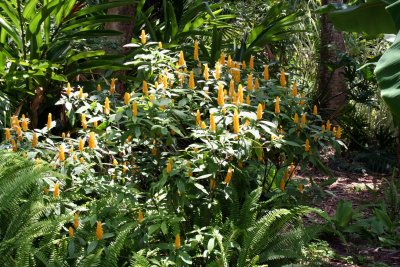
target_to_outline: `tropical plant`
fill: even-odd
[[[26,105],[31,101],[30,109],[33,126],[37,126],[38,115],[41,111],[38,106],[45,105],[43,101],[47,98],[54,98],[60,91],[60,82],[65,82],[72,79],[76,76],[91,72],[97,69],[115,70],[124,68],[120,59],[107,56],[103,50],[93,50],[86,46],[84,40],[101,36],[111,36],[121,33],[114,31],[101,29],[101,25],[106,22],[113,21],[129,20],[132,18],[121,16],[103,14],[109,8],[124,5],[131,1],[119,1],[91,6],[75,0],[62,1],[58,0],[47,1],[39,0],[11,0],[0,3],[0,85],[2,93],[7,94],[14,105]],[[81,52],[82,48],[88,51]]]

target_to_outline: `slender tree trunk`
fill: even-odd
[[[338,116],[339,113],[346,104],[347,85],[343,75],[344,71],[344,67],[331,67],[337,65],[339,58],[339,54],[345,52],[345,48],[343,34],[337,31],[329,21],[327,15],[321,15],[321,26],[320,63],[318,75],[317,103],[321,112],[322,116],[332,119]],[[323,0],[321,4],[325,5],[331,3],[343,3],[343,0]]]

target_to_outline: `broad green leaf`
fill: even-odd
[[[386,103],[397,120],[400,120],[400,71],[400,32],[396,38],[395,42],[393,44],[381,57],[376,66],[375,72],[379,86],[381,91],[381,95],[383,99]]]
[[[94,16],[86,18],[79,19],[72,22],[62,29],[62,32],[66,32],[73,29],[85,27],[91,25],[91,26],[108,22],[125,21],[129,21],[133,19],[133,18],[128,16],[114,15],[96,15],[98,16]]]
[[[105,55],[105,51],[101,50],[95,50],[97,51],[92,51],[82,52],[73,56],[68,59],[68,64],[72,64],[70,63],[77,61],[81,59],[92,57],[103,55]]]
[[[375,36],[381,33],[397,33],[396,27],[394,22],[386,9],[387,4],[383,1],[378,0],[374,0],[358,5],[354,6],[341,10],[334,11],[328,14],[330,21],[334,24],[336,28],[343,31],[356,32],[364,32],[369,35]]]
[[[16,32],[15,28],[10,26],[8,22],[1,16],[0,17],[0,25],[11,37],[18,46],[20,48],[22,48],[23,44],[22,45],[22,40],[19,34],[19,33]]]

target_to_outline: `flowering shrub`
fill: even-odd
[[[67,85],[58,104],[64,106],[73,131],[56,137],[52,133],[55,123],[49,113],[47,125],[42,129],[29,130],[27,118],[12,118],[10,127],[5,130],[5,141],[0,148],[21,152],[24,157],[59,170],[65,176],[65,180],[49,180],[45,189],[61,207],[62,212],[70,215],[61,232],[63,242],[67,243],[69,261],[79,260],[87,254],[100,258],[114,253],[118,263],[128,260],[134,250],[133,262],[144,256],[157,265],[184,264],[203,264],[214,261],[221,261],[227,266],[228,258],[231,263],[253,261],[257,255],[269,250],[285,259],[291,247],[277,249],[259,244],[260,251],[251,249],[258,236],[250,232],[251,227],[278,226],[272,235],[282,239],[290,230],[283,225],[292,221],[288,220],[281,224],[267,224],[268,220],[300,215],[299,211],[282,211],[282,215],[276,216],[258,203],[277,191],[298,195],[302,193],[307,182],[296,179],[296,173],[311,163],[319,166],[319,150],[327,145],[336,147],[340,144],[341,128],[321,120],[316,107],[309,107],[309,102],[292,78],[282,68],[280,74],[272,73],[253,56],[246,62],[238,63],[222,53],[219,61],[214,64],[201,61],[196,40],[192,54],[177,53],[162,48],[162,44],[148,43],[142,34],[141,44],[130,44],[135,48],[132,61],[125,64],[139,69],[137,78],[126,84],[127,91],[120,95],[116,89],[116,80],[112,79],[109,84],[99,84],[96,91],[86,93],[84,88]],[[226,243],[230,238],[219,233],[224,229],[238,229],[234,241]],[[255,221],[267,214],[264,225],[257,225]],[[269,258],[264,255],[255,262],[269,262]],[[231,250],[226,256],[224,248]],[[304,213],[312,211],[304,207]],[[123,258],[117,255],[127,253]]]

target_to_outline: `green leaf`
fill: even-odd
[[[381,33],[397,33],[396,25],[386,9],[387,3],[384,1],[376,0],[372,0],[365,3],[353,6],[342,10],[335,11],[328,13],[330,21],[334,24],[336,28],[343,31],[356,32],[363,32],[371,36],[375,36]]]
[[[11,27],[7,21],[1,16],[0,17],[0,25],[11,37],[18,46],[20,48],[22,48],[23,44],[22,45],[22,40],[19,34],[19,33],[16,32],[14,27]]]
[[[148,234],[150,235],[159,229],[160,229],[161,225],[159,224],[154,224],[156,225],[152,225],[148,227]]]
[[[82,59],[90,57],[100,56],[101,55],[105,55],[105,51],[101,50],[95,50],[97,51],[92,51],[82,52],[77,54],[73,56],[68,59],[68,64],[72,64],[71,63],[79,60]]]
[[[390,110],[394,116],[395,120],[400,120],[400,71],[399,73],[400,67],[400,32],[397,36],[395,41],[392,45],[381,57],[376,66],[375,72],[380,90],[381,90],[381,96],[388,106]]]
[[[215,240],[216,239],[212,238],[208,241],[207,248],[207,249],[210,254],[213,250],[215,245]]]
[[[90,254],[95,248],[96,250],[97,244],[98,246],[98,241],[97,240],[90,242],[88,245],[87,250],[87,254]]]

